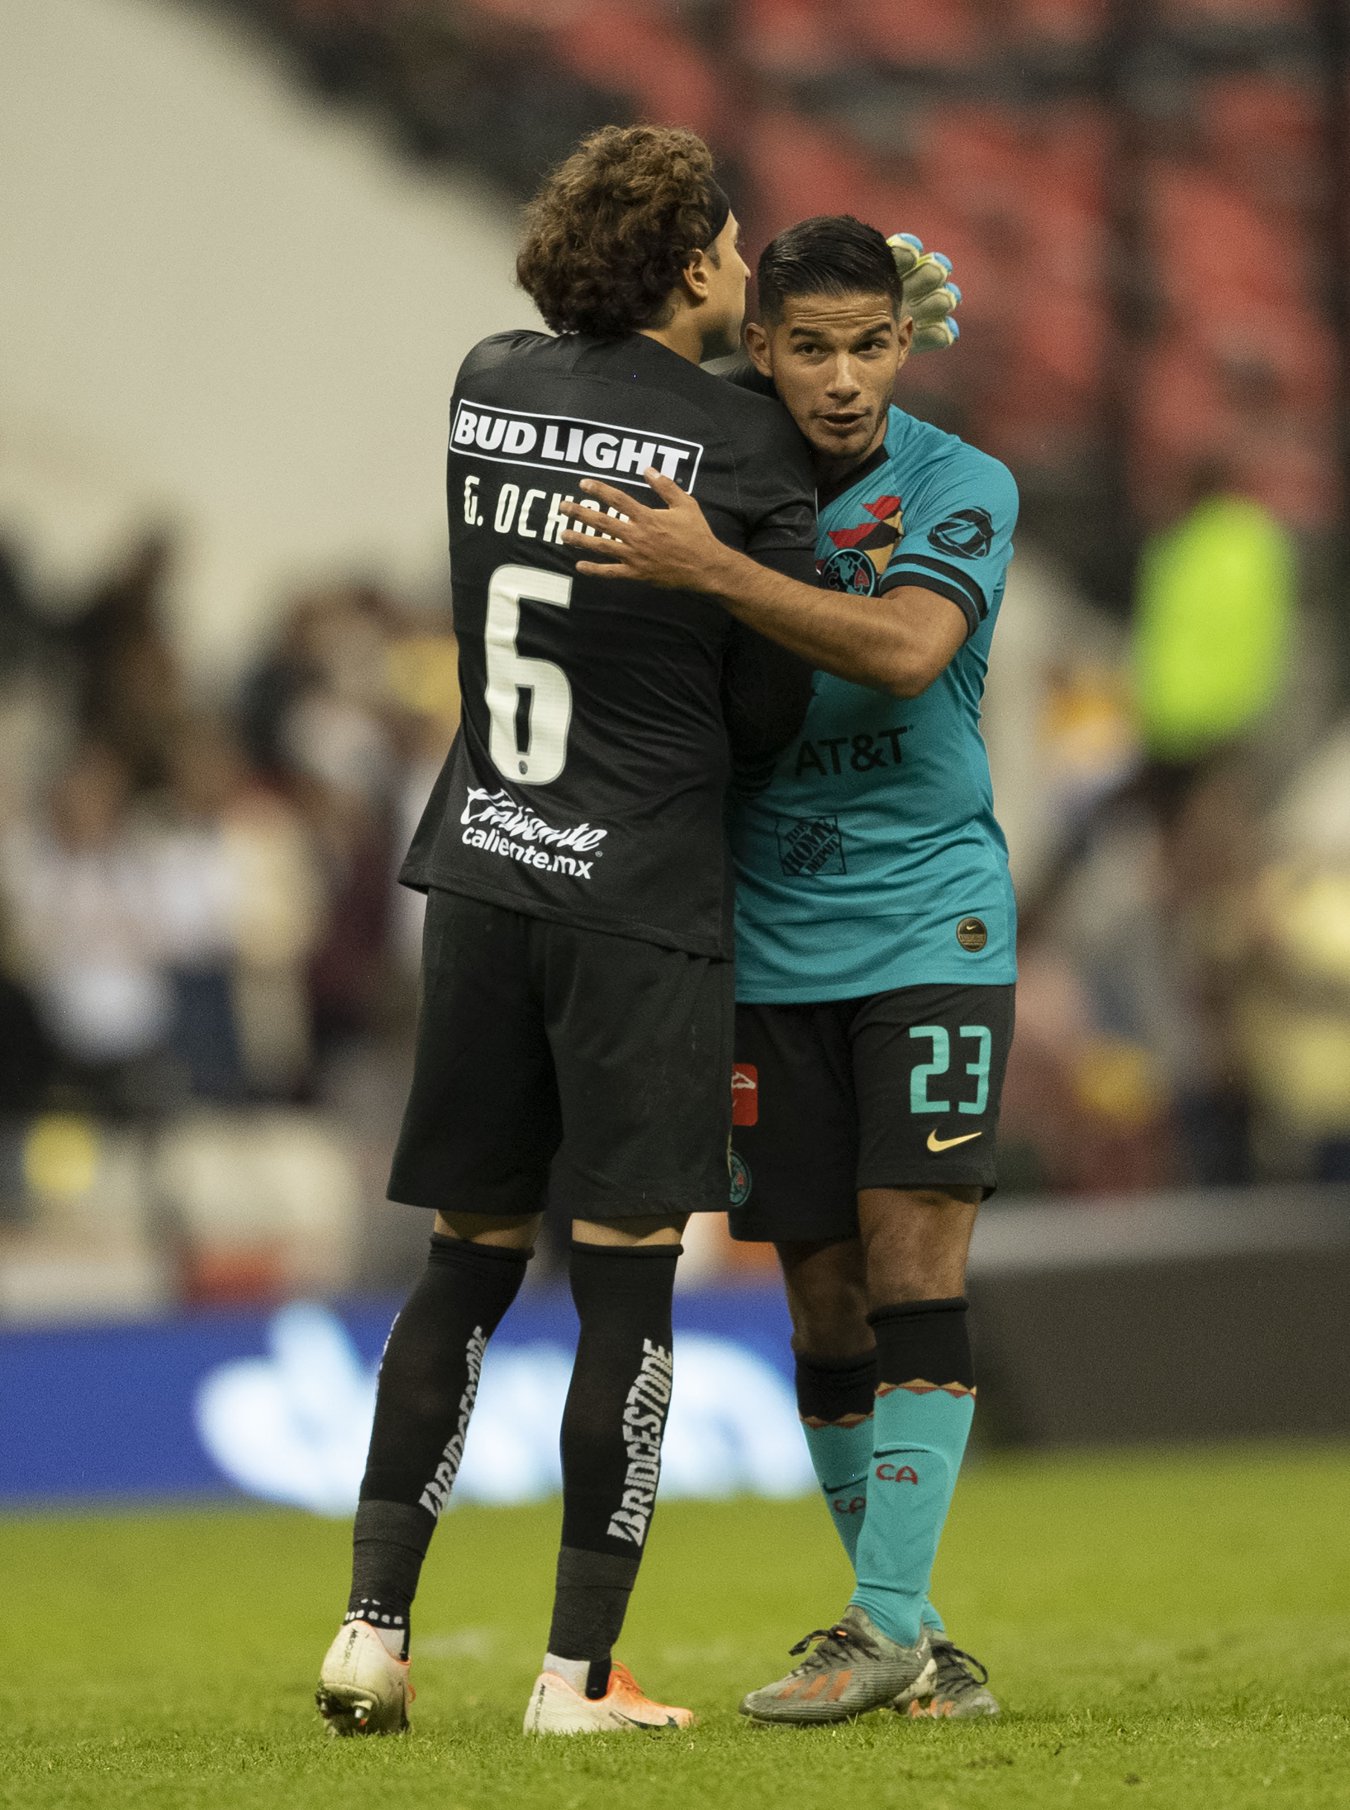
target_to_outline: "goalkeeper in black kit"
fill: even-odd
[[[563,1523],[552,1624],[524,1724],[534,1734],[687,1726],[691,1712],[649,1700],[612,1656],[650,1527],[672,1378],[671,1292],[687,1215],[726,1209],[732,1046],[732,881],[723,826],[730,772],[769,763],[798,730],[810,695],[810,671],[698,594],[578,577],[562,511],[592,476],[650,495],[641,473],[652,466],[696,497],[720,540],[805,583],[814,576],[814,482],[806,446],[776,401],[747,395],[698,367],[738,345],[747,279],[735,221],[702,142],[686,131],[638,127],[598,132],[550,177],[530,207],[517,274],[554,333],[506,332],[477,345],[460,367],[451,406],[447,504],[464,718],[400,877],[428,894],[416,1066],[389,1182],[390,1197],[435,1213],[428,1267],[393,1326],[381,1366],[375,1418],[356,1522],[347,1616],[323,1662],[317,1704],[335,1734],[400,1731],[407,1724],[410,1612],[422,1562],[461,1461],[486,1345],[521,1286],[546,1196],[572,1219],[570,1277],[581,1330],[562,1427]]]

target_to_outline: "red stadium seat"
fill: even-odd
[[[630,5],[627,0],[591,0],[577,20],[554,29],[552,42],[561,62],[598,87],[628,92],[643,118],[686,125],[707,138],[716,138],[723,125],[730,101],[710,56],[657,9]]]
[[[737,21],[740,49],[757,68],[808,77],[853,67],[860,60],[901,69],[964,66],[988,48],[989,33],[967,0],[950,0],[939,8],[919,8],[905,0],[743,0]]]
[[[1067,44],[1090,43],[1099,35],[1102,25],[1102,10],[1097,0],[1010,0],[1008,29],[1015,32],[1020,39],[1033,41],[1040,40]]]
[[[1168,26],[1185,26],[1189,24],[1230,24],[1240,27],[1288,22],[1307,24],[1309,10],[1306,0],[1164,0],[1160,8],[1161,22]]]
[[[827,12],[814,0],[745,0],[735,10],[735,27],[739,52],[754,68],[786,75],[818,76],[845,65],[848,53]]]
[[[1212,167],[1261,198],[1265,206],[1284,213],[1305,217],[1323,204],[1326,149],[1323,98],[1313,87],[1267,77],[1239,76],[1205,85],[1201,108],[1207,160]]]

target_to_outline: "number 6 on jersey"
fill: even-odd
[[[489,582],[484,630],[486,677],[485,699],[490,717],[489,753],[498,770],[506,777],[523,779],[534,785],[547,785],[557,779],[565,767],[573,695],[565,672],[553,662],[520,654],[517,644],[522,602],[528,601],[569,608],[573,580],[565,575],[513,564],[498,567]]]

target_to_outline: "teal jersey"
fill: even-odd
[[[967,621],[967,640],[944,671],[918,698],[908,700],[819,673],[802,732],[777,763],[766,788],[734,799],[731,820],[737,875],[737,995],[748,1003],[791,1003],[847,999],[914,984],[1008,984],[1015,979],[1015,909],[1004,838],[994,815],[988,762],[979,727],[981,696],[1018,513],[1016,484],[1001,462],[892,406],[884,443],[836,492],[821,498],[817,552],[823,582],[855,596],[881,596],[903,584],[934,592],[933,608],[958,607]]]

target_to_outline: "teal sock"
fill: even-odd
[[[799,1352],[796,1356],[796,1386],[798,1406],[810,1458],[836,1530],[853,1567],[856,1563],[856,1552],[866,1510],[866,1491],[874,1440],[872,1419],[876,1387],[876,1353],[872,1350],[855,1359],[823,1360]]]
[[[872,1416],[855,1425],[804,1426],[808,1450],[832,1520],[852,1567],[856,1568],[856,1554],[866,1512],[866,1493],[873,1446]]]
[[[835,1528],[856,1576],[858,1543],[865,1520],[867,1493],[875,1436],[873,1415],[876,1386],[876,1363],[874,1350],[855,1360],[832,1361],[796,1354],[796,1385],[798,1405],[809,1455]],[[935,1635],[945,1633],[943,1620],[931,1601],[924,1601],[921,1618],[923,1626]]]
[[[934,1561],[973,1419],[974,1386],[964,1298],[902,1304],[869,1316],[877,1337],[878,1387],[873,1423],[874,1442],[863,1524],[856,1551],[857,1584],[852,1598],[889,1637],[910,1646],[919,1638],[921,1626],[942,1627],[927,1597]]]
[[[875,1438],[873,1418],[852,1425],[815,1426],[804,1422],[804,1433],[811,1460],[834,1525],[856,1576],[858,1564],[857,1553],[867,1511],[867,1490]],[[931,1635],[945,1634],[945,1623],[932,1601],[924,1599],[920,1620]]]

